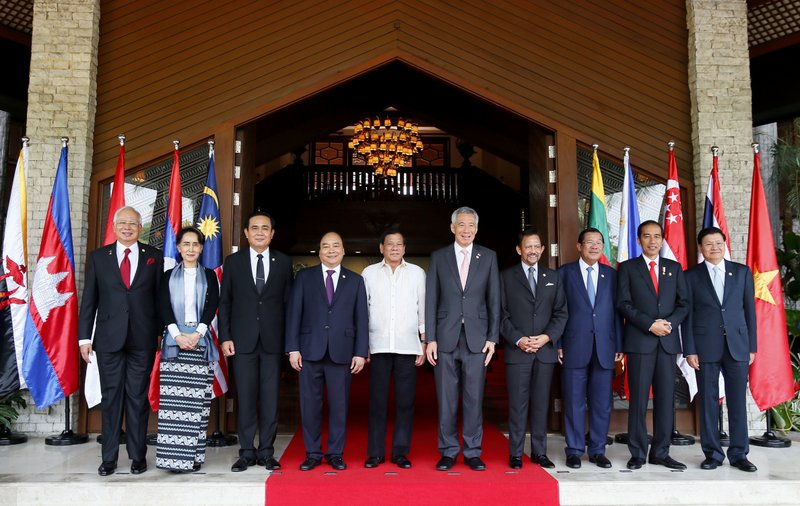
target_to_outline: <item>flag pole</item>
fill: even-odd
[[[74,433],[71,427],[70,395],[66,395],[64,400],[65,402],[65,429],[59,434],[45,438],[45,445],[54,446],[67,446],[88,443],[88,434]],[[62,149],[68,148],[69,137],[61,137]]]
[[[770,448],[786,448],[791,446],[791,442],[789,439],[778,436],[772,429],[772,424],[771,407],[764,412],[765,416],[766,431],[760,436],[749,437],[750,444],[756,446]],[[752,143],[751,146],[755,157],[759,154],[759,143]]]
[[[225,405],[219,401],[223,396],[227,399],[227,392],[223,393],[213,399],[213,409],[216,413],[214,429],[213,433],[207,437],[206,445],[210,447],[219,447],[232,446],[237,444],[238,440],[237,436],[230,434],[226,434],[221,431],[221,426],[223,425],[224,409],[221,407]],[[215,141],[209,138],[208,143],[210,153],[214,152]],[[220,357],[220,360],[224,360],[224,357]]]
[[[15,445],[24,443],[28,441],[28,437],[23,433],[12,431],[10,427],[4,425],[0,425],[0,446]],[[29,147],[30,138],[26,136],[21,138],[22,144],[22,151]],[[23,169],[25,168],[24,165],[27,161],[23,157]],[[13,177],[16,178],[18,174],[14,173]],[[2,266],[2,261],[0,258],[0,266]],[[10,394],[8,398],[10,400],[12,394]],[[22,255],[26,257],[28,255],[24,254]]]

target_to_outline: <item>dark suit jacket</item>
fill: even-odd
[[[749,361],[749,354],[757,351],[755,306],[754,301],[754,284],[751,270],[745,265],[724,260],[725,277],[723,303],[719,302],[705,261],[687,270],[686,275],[690,295],[691,309],[682,330],[684,355],[699,355],[700,362],[720,362],[726,344],[732,356],[736,361]]]
[[[473,246],[466,287],[462,290],[454,246],[451,244],[432,253],[426,281],[426,339],[430,342],[438,342],[438,351],[451,352],[457,347],[462,321],[464,322],[467,344],[472,353],[480,353],[487,341],[498,343],[501,318],[501,302],[499,274],[495,252],[477,244]]]
[[[216,315],[219,299],[219,287],[216,275],[214,271],[210,269],[203,269],[205,275],[208,288],[206,293],[203,312],[198,322],[210,327],[213,320]],[[171,324],[182,324],[186,322],[177,322],[171,303],[169,281],[170,283],[170,277],[174,269],[170,269],[163,274],[160,282],[158,304],[159,302],[159,311],[163,326],[167,326]]]
[[[544,363],[557,363],[556,350],[568,318],[566,301],[563,288],[556,271],[542,266],[537,266],[537,294],[535,300],[522,265],[518,264],[501,272],[501,279],[503,317],[501,330],[505,343],[505,363],[526,363],[537,359]],[[516,343],[522,336],[533,336],[546,333],[551,341],[535,353],[525,353],[517,347]]]
[[[617,308],[626,320],[624,334],[624,353],[653,353],[660,343],[665,352],[672,354],[681,353],[681,346],[678,334],[678,328],[685,318],[689,311],[688,292],[682,267],[679,263],[662,257],[659,261],[659,291],[657,296],[649,274],[649,270],[643,258],[639,256],[618,264]],[[648,330],[656,319],[665,319],[672,324],[672,332],[660,338]]]
[[[286,352],[299,351],[304,360],[320,361],[328,351],[332,362],[340,364],[349,364],[354,356],[367,358],[369,350],[368,306],[363,278],[354,272],[342,267],[340,271],[339,278],[331,305],[328,304],[323,274],[320,264],[298,272],[291,294],[287,312],[286,335]]]
[[[260,341],[261,350],[268,353],[284,353],[284,328],[285,308],[289,297],[292,281],[292,265],[289,257],[271,248],[269,250],[269,271],[265,286],[261,294],[257,292],[250,263],[250,247],[247,247],[227,257],[224,263],[219,306],[219,342],[234,340],[237,353],[253,353]]]
[[[123,283],[116,254],[116,242],[90,252],[87,259],[86,274],[79,318],[79,340],[90,339],[95,328],[94,350],[100,352],[117,352],[127,346],[136,349],[155,350],[162,327],[157,311],[157,291],[163,270],[163,253],[148,245],[137,243],[134,247],[139,248],[139,259],[134,277],[129,288]],[[132,332],[128,335],[129,325]]]
[[[614,360],[615,353],[621,353],[623,349],[622,319],[615,307],[617,285],[616,272],[613,268],[599,263],[595,265],[598,269],[595,303],[594,308],[590,303],[579,262],[577,261],[562,266],[558,271],[564,285],[569,315],[563,337],[559,344],[564,351],[563,366],[567,368],[585,368],[591,363],[593,343],[600,365],[605,369],[613,369],[615,365]]]

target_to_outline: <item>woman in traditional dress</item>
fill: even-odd
[[[156,458],[156,467],[174,472],[190,472],[199,470],[205,460],[206,434],[213,391],[213,365],[220,358],[209,328],[217,310],[219,295],[218,282],[214,271],[199,265],[198,260],[203,249],[204,235],[195,227],[184,227],[177,235],[176,242],[182,261],[174,268],[164,273],[159,288],[159,310],[166,327],[162,344],[160,367],[160,396]]]

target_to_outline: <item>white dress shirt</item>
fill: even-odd
[[[471,244],[465,248],[461,247],[458,243],[454,242],[454,247],[455,255],[457,263],[457,267],[460,268],[463,258],[461,251],[466,248],[467,251],[467,270],[468,270],[471,260],[474,243]]]
[[[660,281],[660,274],[659,270],[660,264],[660,255],[655,257],[654,259],[649,259],[646,255],[642,254],[641,257],[644,261],[649,275],[650,267],[650,262],[653,261],[657,264],[655,266],[656,278]]]
[[[579,265],[585,289],[587,286],[587,276],[588,274],[586,270],[588,267],[592,267],[592,279],[596,294],[598,288],[599,262],[597,262],[591,266],[582,259],[584,258],[579,258]],[[648,267],[649,270],[649,264]]]
[[[257,256],[259,253],[251,247],[250,250],[250,257],[251,271],[255,285],[256,284],[257,286],[256,273],[258,258]],[[268,248],[261,253],[260,253],[263,257],[262,262],[264,266],[264,275],[265,283],[268,278],[270,267],[270,263],[269,248]]]
[[[130,246],[125,246],[118,241],[115,243],[118,267],[123,260],[125,255],[125,249],[130,249],[130,252],[128,256],[130,263],[130,283],[132,284],[136,274],[138,265],[139,253],[138,243],[135,243]]]
[[[381,262],[366,267],[362,273],[364,279],[369,309],[369,335],[370,353],[392,353],[408,355],[422,355],[422,349],[419,336],[425,332],[425,273],[423,269],[404,260],[394,271],[383,259]]]
[[[327,271],[330,270],[334,270],[332,277],[333,282],[334,294],[338,286],[338,282],[341,270],[341,263],[332,269],[328,267],[321,263],[320,265],[322,270],[323,278],[323,285],[326,283],[328,274]]]

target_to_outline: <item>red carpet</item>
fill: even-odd
[[[367,411],[368,369],[358,375],[352,389],[347,441],[344,456],[348,469],[338,473],[325,463],[311,471],[302,472],[297,468],[306,455],[300,430],[294,437],[281,459],[282,471],[271,475],[266,483],[266,505],[306,505],[318,502],[328,505],[349,505],[368,502],[378,502],[389,505],[413,504],[418,505],[455,503],[459,502],[497,504],[526,504],[559,505],[558,482],[545,471],[526,460],[522,469],[516,472],[508,467],[508,441],[498,429],[487,423],[484,427],[482,459],[488,464],[485,472],[471,471],[460,458],[450,472],[435,471],[435,464],[440,457],[437,448],[437,425],[435,392],[432,371],[421,367],[418,371],[418,388],[412,449],[409,458],[413,464],[413,469],[403,470],[388,462],[390,447],[387,443],[387,462],[374,469],[364,469],[363,463],[367,456]],[[386,437],[391,438],[391,426]],[[323,433],[323,452],[326,437]]]

